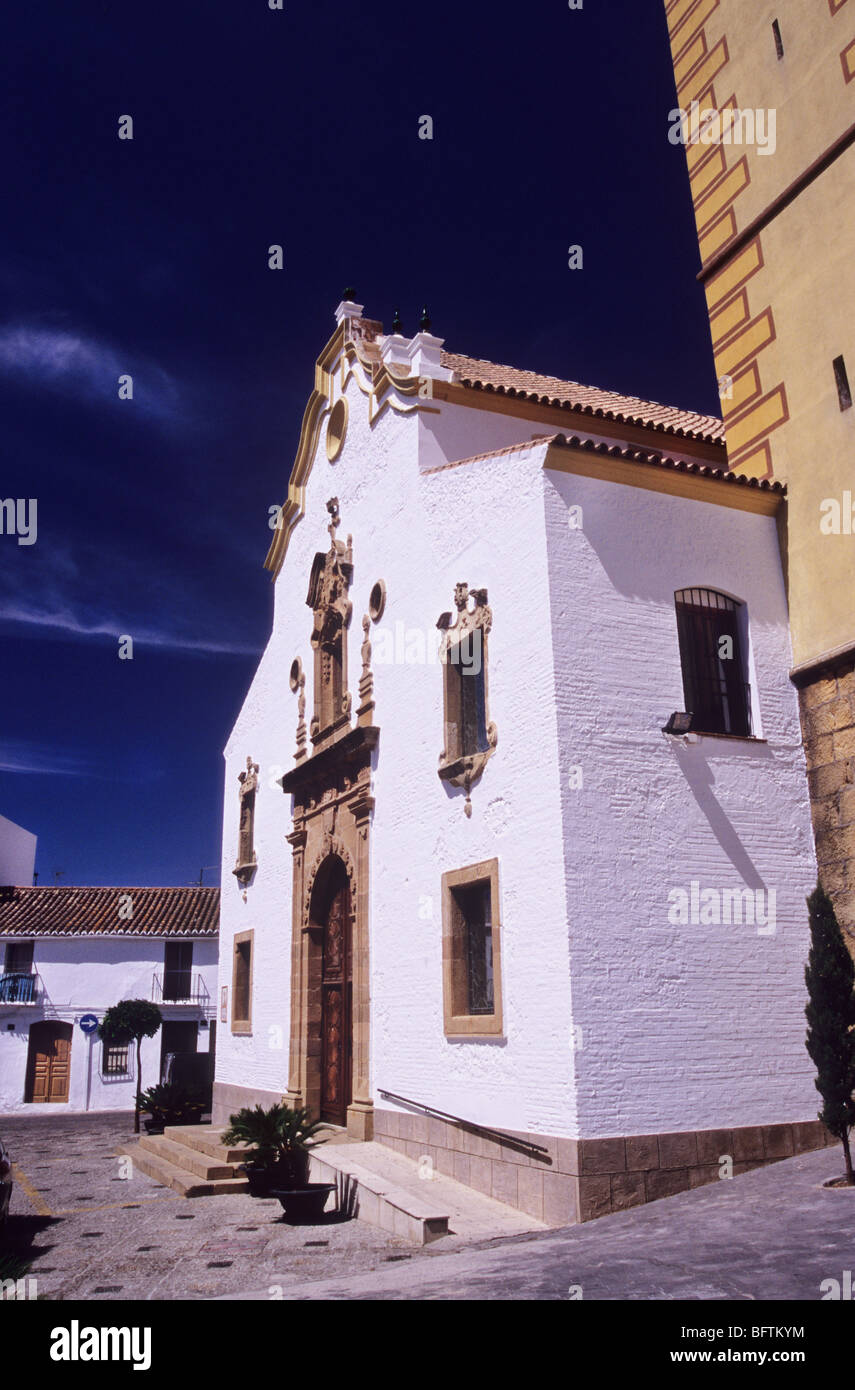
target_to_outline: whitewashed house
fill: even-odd
[[[168,1054],[215,1050],[217,953],[219,889],[203,887],[0,887],[0,1113],[101,1111],[133,1109],[136,1086],[136,1048],[109,1046],[98,1039],[96,1026],[108,1008],[123,999],[141,998],[158,1004],[164,1017],[159,1033],[141,1043],[142,1087],[158,1083]]]
[[[549,1222],[570,1222],[670,1193],[749,1166],[824,1143],[804,1036],[805,897],[817,879],[778,537],[786,497],[780,484],[728,474],[720,420],[445,352],[427,324],[411,339],[385,332],[350,299],[338,306],[335,331],[318,359],[295,464],[266,564],[276,581],[273,632],[226,748],[219,985],[228,1007],[217,1050],[214,1118],[285,1095],[363,1139],[374,1139]]]
[[[36,835],[20,826],[0,814],[0,884],[31,884],[33,880],[37,839]]]

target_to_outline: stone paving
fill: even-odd
[[[21,1257],[38,1281],[38,1293],[49,1299],[470,1300],[773,1300],[821,1300],[823,1281],[836,1280],[846,1287],[845,1271],[855,1271],[855,1189],[823,1190],[822,1183],[842,1172],[842,1152],[829,1148],[576,1227],[478,1243],[451,1236],[421,1249],[358,1221],[329,1220],[314,1227],[289,1227],[279,1220],[279,1205],[242,1195],[184,1199],[140,1174],[123,1177],[114,1149],[132,1131],[129,1117],[20,1117],[0,1118],[0,1130],[18,1166],[2,1278],[11,1276],[9,1261]]]
[[[845,1271],[855,1272],[855,1189],[823,1190],[823,1181],[841,1175],[843,1151],[829,1148],[578,1226],[444,1252],[444,1242],[438,1242],[407,1262],[287,1289],[283,1296],[290,1300],[657,1300],[743,1301],[794,1300],[820,1301],[829,1292],[819,1286],[832,1279],[846,1290]]]
[[[285,1226],[277,1200],[258,1200],[244,1194],[186,1199],[133,1170],[128,1177],[113,1149],[132,1136],[133,1115],[0,1117],[0,1131],[16,1166],[7,1237],[0,1254],[0,1278],[16,1277],[29,1265],[28,1278],[36,1277],[38,1295],[50,1300],[203,1299],[261,1289],[261,1298],[278,1298],[281,1290],[330,1276],[346,1277],[411,1254],[413,1245],[358,1221],[329,1218],[318,1226]]]

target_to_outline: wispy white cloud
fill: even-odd
[[[216,638],[171,631],[129,621],[122,621],[92,615],[87,619],[68,610],[40,610],[0,600],[0,622],[27,628],[46,629],[81,639],[112,638],[117,644],[120,636],[131,636],[135,646],[152,647],[202,655],[259,656],[258,648],[244,644],[229,642]]]
[[[108,776],[87,758],[71,752],[62,752],[45,745],[26,740],[4,739],[0,746],[0,772],[102,778]]]
[[[36,383],[42,387],[89,402],[118,401],[119,377],[129,375],[133,378],[133,402],[142,414],[160,423],[173,423],[181,419],[182,409],[177,386],[170,374],[154,363],[141,358],[137,353],[124,354],[107,343],[92,336],[66,329],[35,324],[19,323],[0,326],[0,374]]]
[[[161,559],[147,564],[145,558],[117,551],[108,543],[74,552],[69,546],[36,547],[38,566],[11,565],[0,571],[0,626],[14,636],[26,638],[53,637],[84,641],[110,641],[117,647],[119,636],[131,636],[136,648],[153,648],[200,656],[259,656],[259,646],[231,638],[227,627],[239,633],[238,614],[210,600],[205,583],[175,572]],[[126,603],[115,598],[116,576],[120,576]]]

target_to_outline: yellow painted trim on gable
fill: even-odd
[[[766,309],[741,332],[715,354],[716,371],[720,375],[732,374],[735,369],[743,363],[756,355],[775,339],[774,323],[771,309]]]
[[[551,425],[557,434],[589,434],[621,440],[652,452],[674,451],[717,467],[726,467],[726,456],[723,443],[718,444],[668,433],[650,426],[636,426],[592,414],[576,413],[570,410],[496,392],[473,390],[458,383],[434,381],[434,399],[469,408],[505,414]]]
[[[707,196],[699,200],[695,207],[699,230],[704,231],[709,225],[727,205],[734,201],[749,184],[750,180],[747,157],[743,156],[739,161],[711,191]]]
[[[688,77],[682,85],[678,84],[678,95],[680,106],[685,110],[689,103],[708,87],[729,61],[729,56],[726,39],[722,38],[706,58]]]
[[[547,469],[658,492],[769,516],[775,516],[785,498],[780,494],[667,468],[657,464],[647,464],[597,454],[568,445],[552,444],[547,450],[543,465]]]
[[[705,193],[717,179],[726,173],[726,163],[723,145],[711,146],[711,157],[699,164],[696,170],[690,173],[690,181],[694,203],[699,202]]]
[[[729,457],[734,458],[742,450],[763,439],[775,428],[789,418],[784,387],[780,385],[775,388],[737,420],[729,424],[727,433]]]
[[[706,288],[708,307],[711,313],[738,287],[756,273],[763,265],[759,236],[753,241],[725,268],[708,282]]]
[[[297,451],[291,471],[287,495],[263,566],[276,577],[280,571],[294,527],[304,513],[305,488],[316,452],[322,423],[334,399],[334,372],[338,361],[341,392],[352,376],[361,391],[368,399],[369,423],[371,427],[389,405],[399,414],[415,414],[426,408],[418,402],[405,408],[397,403],[392,392],[405,396],[418,396],[419,377],[398,377],[384,364],[379,367],[373,384],[366,379],[363,368],[364,362],[357,345],[346,337],[346,326],[344,322],[338,326],[315,363],[315,385],[305,409]]]
[[[719,4],[720,0],[681,0],[668,17],[669,34],[672,50],[678,57],[693,34],[703,26]]]
[[[702,30],[689,44],[680,60],[674,63],[675,80],[678,89],[697,64],[703,59],[707,52],[706,38]]]
[[[747,322],[750,316],[747,293],[744,289],[728,301],[722,309],[710,316],[710,325],[714,349],[739,328]]]

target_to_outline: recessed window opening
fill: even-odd
[[[675,593],[676,612],[686,711],[692,714],[691,730],[697,732],[745,737],[752,736],[750,687],[747,680],[741,628],[743,605],[725,595],[711,589],[691,588]]]
[[[844,357],[841,355],[834,359],[833,367],[838,395],[840,410],[844,411],[852,407],[852,398]]]

